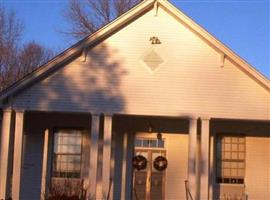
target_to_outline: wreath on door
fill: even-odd
[[[144,156],[140,155],[135,155],[137,156],[133,157],[132,164],[133,162],[133,167],[139,171],[142,170],[146,169],[147,165],[147,160]]]
[[[159,157],[156,157],[153,163],[154,168],[159,171],[162,171],[166,169],[168,164],[168,162],[166,158],[162,156],[157,156]]]

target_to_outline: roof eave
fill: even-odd
[[[230,59],[238,65],[240,69],[246,73],[252,78],[259,83],[265,88],[269,91],[270,91],[270,80],[260,73],[243,59],[235,53],[224,44],[221,42],[199,25],[173,5],[167,1],[161,0],[157,0],[160,4],[161,5],[170,12],[182,22],[191,29],[202,38],[212,45],[218,51],[224,54],[228,58]]]
[[[145,0],[140,3],[108,24],[98,30],[94,33],[81,40],[66,50],[55,57],[51,60],[23,78],[0,93],[0,102],[6,99],[10,96],[14,94],[23,89],[33,82],[38,79],[45,73],[60,65],[64,62],[72,57],[80,54],[86,46],[90,47],[102,38],[116,30],[124,24],[135,18],[146,10],[150,8],[154,4],[155,0]]]

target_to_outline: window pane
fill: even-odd
[[[151,142],[149,143],[151,143],[150,147],[157,147],[157,140],[151,140]]]
[[[238,168],[238,163],[236,162],[231,162],[231,168]]]
[[[244,144],[239,144],[239,151],[245,151],[245,149]]]
[[[230,159],[231,157],[231,152],[225,152],[224,156],[225,154],[224,159]]]
[[[240,177],[244,177],[244,169],[238,169],[238,176]]]
[[[223,176],[226,177],[230,176],[230,169],[224,169],[223,172]]]
[[[238,149],[238,145],[236,144],[232,144],[232,151],[237,151]]]
[[[231,177],[236,177],[237,175],[237,169],[231,169]]]
[[[141,140],[137,139],[135,141],[135,147],[141,147]]]
[[[158,147],[160,148],[164,148],[164,140],[158,140]]]
[[[239,162],[238,164],[238,168],[244,168],[245,165],[244,162]]]
[[[232,152],[232,157],[231,158],[235,160],[238,158],[238,153],[236,152]]]
[[[222,162],[222,166],[225,168],[230,168],[230,162]]]
[[[232,143],[238,143],[238,137],[232,137]]]
[[[239,139],[239,143],[245,143],[245,141],[244,137],[240,137]]]
[[[143,140],[143,147],[149,147],[149,141],[147,140]]]
[[[239,153],[239,158],[240,160],[244,160],[245,156],[245,154],[243,153]]]
[[[231,151],[231,144],[227,144],[226,142],[225,147],[225,151]]]
[[[69,148],[67,147],[69,146],[63,145],[62,145],[58,148],[61,150],[57,153],[68,153]]]
[[[225,143],[229,143],[230,145],[231,141],[231,138],[229,137],[224,137],[225,141]]]

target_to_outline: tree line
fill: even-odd
[[[15,12],[7,9],[2,5],[0,5],[0,91],[6,88],[16,81],[20,79],[55,56],[57,52],[47,48],[35,41],[31,41],[26,43],[22,43],[23,33],[25,26],[23,22],[17,17]],[[64,13],[60,13],[69,24],[69,28],[60,32],[64,35],[70,37],[76,40],[82,39],[108,23],[118,16],[122,14],[141,1],[142,0],[73,0],[69,0],[68,7],[64,9]]]
[[[22,22],[18,19],[14,11],[10,11],[1,6],[0,9],[0,90],[4,89],[11,84],[36,68],[45,62],[53,56],[53,52],[52,51],[33,41],[25,44],[21,44],[23,33],[24,26]]]

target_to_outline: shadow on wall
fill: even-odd
[[[122,68],[124,60],[119,60],[119,56],[117,56],[117,50],[109,48],[104,42],[88,51],[86,58],[82,55],[68,62],[63,66],[41,82],[40,84],[37,84],[32,87],[26,92],[22,94],[23,98],[21,99],[27,99],[25,103],[29,109],[56,111],[87,112],[96,113],[117,113],[125,111],[125,102],[120,90],[121,80],[126,73],[126,71]]]
[[[46,78],[19,95],[17,99],[17,107],[22,102],[27,105],[26,109],[33,110],[78,112],[97,113],[120,113],[125,111],[125,101],[120,89],[122,77],[127,73],[122,67],[124,59],[119,60],[117,54],[117,50],[113,50],[103,43],[95,47],[88,52],[86,59],[82,56],[76,58],[68,62],[53,72]],[[79,127],[83,119],[72,119],[76,121],[69,121],[59,114],[55,113],[50,114],[55,116],[41,114],[42,119],[39,120],[40,124],[36,123],[37,118],[32,112],[31,114],[34,120],[29,120],[28,135],[25,141],[26,146],[24,151],[28,152],[23,159],[29,163],[24,170],[23,174],[30,173],[34,176],[32,180],[23,176],[22,181],[28,184],[23,184],[21,191],[21,199],[28,199],[34,197],[39,198],[40,193],[40,183],[41,165],[34,164],[33,157],[36,162],[41,163],[42,153],[42,147],[43,133],[40,129],[42,123],[47,129],[49,125],[57,126],[72,126],[75,122]],[[38,131],[36,133],[33,128],[37,126]],[[108,145],[109,141],[104,141],[104,145]],[[44,123],[44,116],[48,118]],[[37,146],[41,147],[37,151]],[[35,168],[35,171],[29,170]]]

